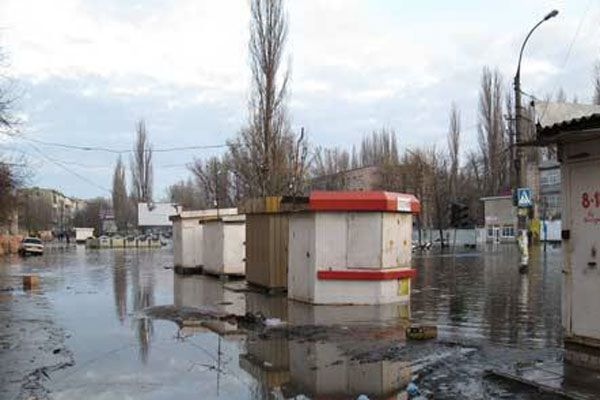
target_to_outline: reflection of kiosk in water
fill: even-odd
[[[303,327],[317,327],[318,337],[290,339],[288,343],[290,380],[289,390],[295,393],[302,393],[318,398],[322,396],[329,398],[354,398],[361,393],[375,398],[392,396],[404,389],[411,379],[411,368],[407,361],[396,359],[383,360],[390,355],[380,347],[373,347],[387,344],[388,348],[396,348],[406,342],[406,328],[409,324],[410,307],[408,303],[356,306],[317,306],[300,302],[290,301],[288,305],[288,322],[302,331]]]
[[[261,383],[264,397],[274,388],[281,386],[289,381],[289,367],[288,344],[287,339],[282,337],[278,338],[259,339],[249,336],[246,342],[246,353],[239,356],[239,366],[251,375]],[[288,302],[286,296],[269,296],[251,291],[245,294],[247,312],[255,315],[260,314],[267,318],[277,318],[284,322],[288,320]]]
[[[318,398],[322,396],[329,398],[354,398],[360,394],[376,397],[385,397],[394,395],[404,389],[411,379],[411,370],[409,362],[402,360],[353,360],[351,356],[346,353],[341,344],[330,342],[321,342],[289,341],[290,372],[290,384],[291,390]]]
[[[225,289],[220,281],[205,276],[193,275],[188,276],[174,275],[174,303],[176,307],[207,307],[213,310],[231,314],[244,315],[246,311],[243,294],[233,292]],[[228,321],[217,320],[213,321],[203,321],[201,326],[207,328],[220,334],[232,334],[240,332],[237,325],[234,321]]]

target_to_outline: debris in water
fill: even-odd
[[[410,398],[420,395],[420,392],[417,386],[414,381],[411,381],[408,385],[406,389],[406,391],[408,394]]]
[[[23,278],[23,284],[24,290],[31,290],[36,289],[39,285],[39,276],[34,274],[30,274],[32,275],[24,275]]]
[[[283,322],[278,318],[268,318],[264,320],[264,325],[268,327],[277,326],[279,326],[283,324]]]
[[[406,330],[406,335],[408,339],[415,340],[423,340],[435,338],[437,337],[437,326],[431,325],[410,325]]]

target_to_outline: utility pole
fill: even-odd
[[[519,55],[517,70],[514,79],[515,101],[515,144],[516,148],[513,153],[517,159],[513,160],[515,169],[516,183],[515,191],[519,188],[523,188],[526,183],[524,177],[525,169],[525,165],[520,146],[522,142],[522,134],[523,130],[521,97],[520,78],[522,56],[527,42],[534,31],[544,22],[558,15],[558,10],[552,10],[529,31],[521,47]],[[528,209],[519,207],[518,212],[518,242],[521,253],[521,267],[526,267],[528,264],[528,231],[527,227]]]

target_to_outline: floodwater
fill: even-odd
[[[312,306],[247,290],[238,282],[225,282],[205,276],[180,276],[173,274],[171,249],[149,250],[87,250],[80,246],[53,252],[38,258],[5,258],[0,264],[1,367],[0,398],[48,397],[58,399],[122,399],[212,398],[233,399],[290,398],[301,395],[311,398],[355,398],[361,393],[373,398],[395,398],[414,377],[422,392],[434,398],[547,398],[526,389],[487,379],[485,369],[562,360],[560,314],[561,250],[549,247],[546,253],[538,249],[533,252],[528,273],[518,274],[516,247],[506,245],[458,254],[415,254],[414,265],[418,271],[410,304],[344,307]],[[200,307],[219,313],[263,314],[275,328],[242,326],[234,321],[216,319],[176,324],[168,319],[150,318],[144,310],[168,304],[175,308]],[[420,342],[405,340],[405,327],[412,322],[438,325],[438,339]],[[20,275],[37,272],[42,286],[34,292],[23,292],[20,286]]]

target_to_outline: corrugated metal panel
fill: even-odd
[[[287,288],[288,248],[288,214],[275,213],[273,214],[248,214],[246,224],[246,272],[248,282],[268,288]]]

